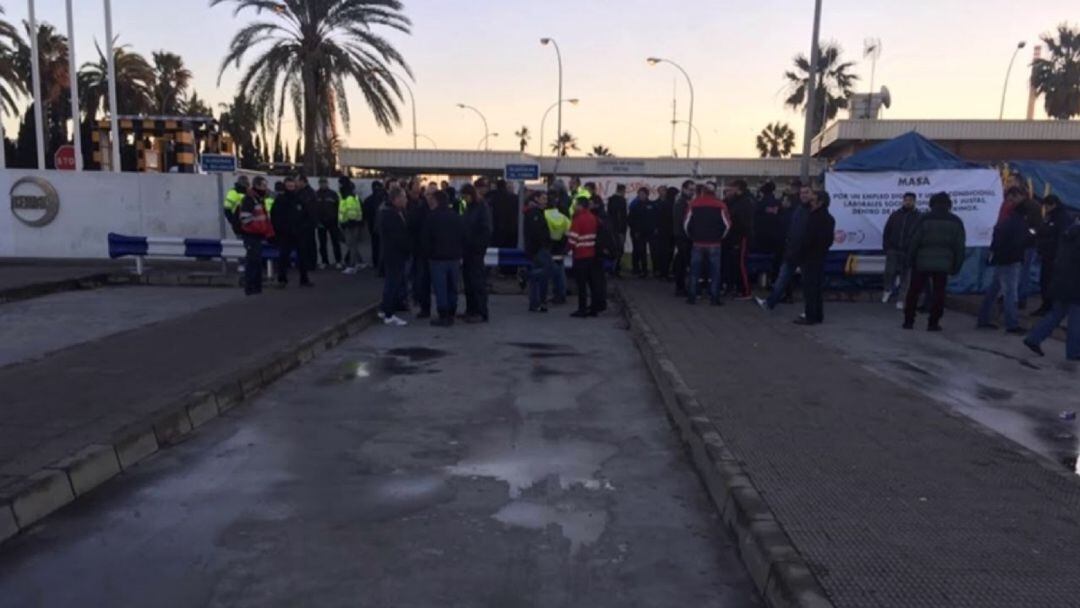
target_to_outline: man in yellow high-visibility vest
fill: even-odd
[[[247,175],[240,175],[237,180],[233,188],[226,193],[222,204],[223,208],[223,212],[226,218],[236,235],[241,235],[240,226],[237,214],[237,210],[250,189],[250,183]]]

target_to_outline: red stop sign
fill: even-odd
[[[71,145],[63,145],[57,149],[54,157],[55,169],[62,170],[74,171],[76,167],[75,148]]]

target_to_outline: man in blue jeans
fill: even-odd
[[[1040,356],[1044,356],[1041,345],[1060,324],[1063,319],[1068,319],[1066,346],[1066,358],[1071,361],[1080,361],[1080,218],[1063,231],[1055,257],[1056,267],[1049,293],[1052,300],[1052,309],[1033,329],[1023,342],[1026,346]]]
[[[711,183],[701,186],[697,197],[690,203],[684,224],[687,237],[692,243],[690,282],[688,286],[688,304],[695,305],[700,281],[702,277],[705,263],[710,264],[710,290],[711,302],[715,307],[722,304],[720,299],[722,250],[723,242],[729,233],[732,223],[726,204],[716,196],[715,185]]]
[[[461,274],[461,264],[463,255],[464,227],[461,216],[450,208],[448,195],[442,191],[435,191],[430,195],[436,206],[427,214],[421,236],[421,242],[429,264],[430,279],[436,298],[437,317],[431,321],[431,325],[439,327],[448,327],[453,325],[457,307],[457,287]]]
[[[808,223],[810,206],[816,202],[818,194],[809,186],[801,186],[799,194],[801,204],[791,211],[791,219],[784,246],[784,257],[771,293],[767,299],[757,298],[758,305],[767,311],[771,311],[785,298],[785,294],[798,266],[797,257],[802,248]]]
[[[999,329],[993,322],[997,298],[1000,294],[1003,298],[1006,333],[1020,335],[1026,332],[1019,324],[1018,311],[1018,292],[1024,257],[1032,238],[1027,222],[1027,201],[1021,201],[995,226],[990,252],[990,264],[993,268],[992,282],[985,295],[979,312],[977,324],[978,329]],[[1014,195],[1015,188],[1010,190],[1009,197]]]
[[[549,276],[552,270],[551,242],[550,233],[544,214],[548,200],[547,192],[532,192],[529,197],[524,218],[524,251],[531,264],[529,272],[529,311],[543,313],[548,311],[544,302],[546,295]]]

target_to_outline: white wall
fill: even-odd
[[[30,257],[101,258],[108,257],[107,236],[109,232],[139,236],[167,236],[193,238],[221,238],[221,202],[218,196],[217,176],[210,175],[160,174],[11,170],[0,170],[0,256]],[[38,176],[50,182],[60,195],[60,211],[54,222],[42,228],[27,227],[14,217],[10,208],[10,193],[13,182],[25,176]],[[234,176],[224,175],[226,189],[232,185]]]

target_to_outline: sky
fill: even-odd
[[[768,122],[788,122],[801,139],[803,116],[784,107],[784,74],[796,54],[809,52],[814,0],[404,0],[406,14],[414,22],[411,35],[386,32],[408,61],[413,73],[419,132],[433,139],[440,149],[476,150],[485,134],[479,116],[456,107],[457,102],[475,106],[485,114],[490,127],[492,149],[518,149],[513,133],[524,125],[534,134],[528,151],[538,151],[541,116],[557,100],[557,64],[553,47],[540,45],[540,37],[553,37],[561,46],[564,64],[564,98],[581,98],[579,106],[564,106],[564,129],[577,137],[582,154],[601,144],[618,156],[662,156],[671,154],[673,93],[680,121],[688,119],[689,91],[684,77],[671,65],[649,66],[644,59],[652,55],[675,61],[689,73],[695,88],[694,124],[699,132],[703,157],[755,157],[754,137]],[[882,117],[997,119],[1006,67],[1018,41],[1028,41],[1011,75],[1005,117],[1024,118],[1027,99],[1027,66],[1038,37],[1070,18],[1077,21],[1076,0],[1046,0],[1020,4],[1013,0],[824,0],[820,39],[838,42],[862,79],[856,92],[869,90],[870,63],[862,60],[863,40],[872,37],[883,41],[874,87],[889,86],[894,102]],[[114,32],[122,43],[143,54],[162,49],[181,54],[194,73],[194,88],[213,105],[232,99],[240,72],[230,67],[218,83],[219,67],[232,36],[254,13],[234,15],[231,5],[209,8],[209,0],[113,0]],[[406,148],[413,146],[407,95],[402,105],[403,124],[390,135],[375,126],[355,89],[351,93],[353,122],[345,139],[349,147]],[[93,42],[105,40],[102,0],[76,0],[76,51],[79,64],[96,59]],[[38,18],[65,30],[64,0],[36,0]],[[27,18],[26,0],[0,0],[10,22]],[[552,111],[545,127],[546,148],[556,135],[556,111]],[[675,145],[685,152],[687,126],[680,123]],[[283,130],[286,141],[296,140],[295,126],[287,120]],[[1045,118],[1040,101],[1036,118]]]

